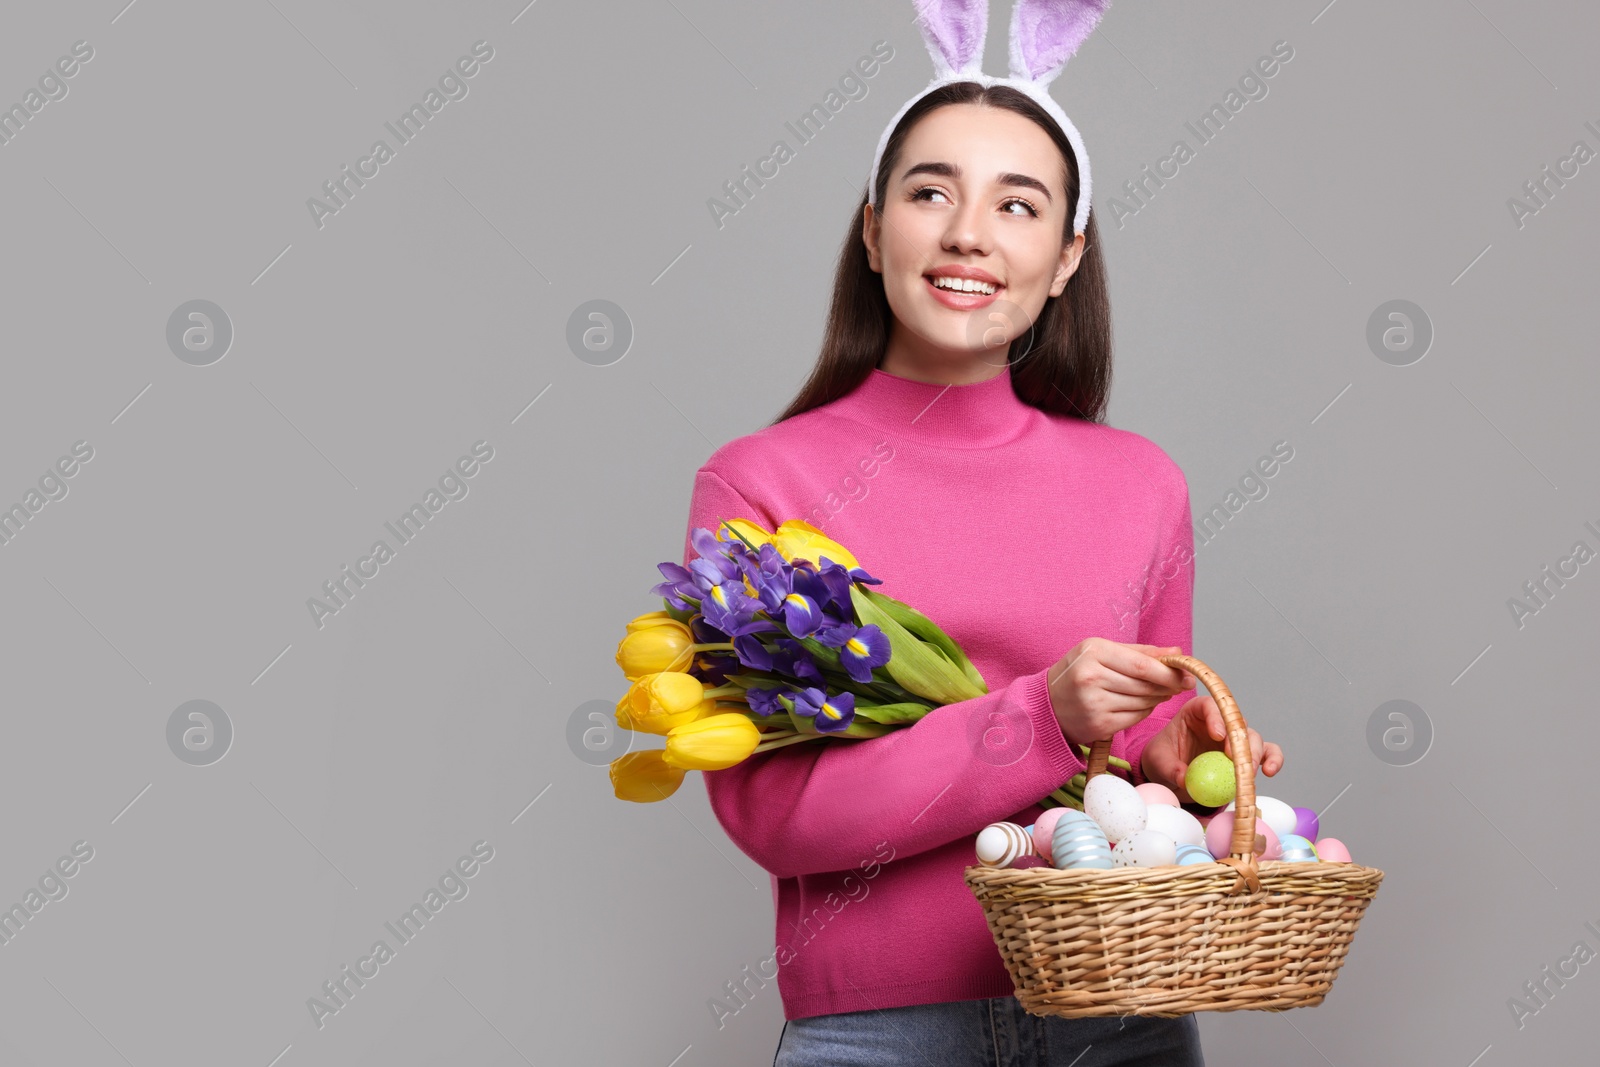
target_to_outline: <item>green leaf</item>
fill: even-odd
[[[894,725],[873,723],[854,720],[844,730],[831,732],[825,735],[831,737],[864,738],[880,737],[896,729]]]
[[[884,668],[896,682],[918,696],[944,706],[983,695],[987,691],[967,677],[937,646],[925,642],[907,629],[856,583],[851,584],[851,597],[861,623],[877,625],[885,634],[891,643],[891,658]]]
[[[868,587],[863,593],[908,631],[938,648],[946,658],[962,671],[971,682],[983,692],[988,692],[984,679],[957,644],[935,623],[925,615],[901,601]]]
[[[858,703],[855,708],[856,718],[863,718],[876,723],[912,723],[918,721],[933,709],[925,704],[909,702],[903,703],[876,705]]]

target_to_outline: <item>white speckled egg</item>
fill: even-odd
[[[1299,817],[1291,806],[1274,798],[1257,795],[1256,806],[1258,818],[1270,825],[1280,841],[1283,837],[1295,834]],[[1231,801],[1223,810],[1235,810],[1236,802]]]
[[[1113,866],[1110,845],[1098,824],[1082,811],[1065,807],[1053,828],[1051,852],[1054,866],[1059,869],[1109,869]]]
[[[1205,842],[1205,831],[1196,817],[1182,808],[1160,804],[1150,804],[1147,809],[1146,828],[1160,831],[1180,844],[1186,843],[1203,846]]]
[[[1112,845],[1135,833],[1146,828],[1148,806],[1131,783],[1110,773],[1101,773],[1087,780],[1084,793],[1084,810],[1101,828]]]
[[[1171,837],[1157,830],[1144,829],[1135,832],[1120,841],[1113,850],[1112,858],[1114,866],[1152,867],[1176,864],[1176,844]]]
[[[976,847],[977,857],[981,865],[1000,868],[1008,867],[1020,857],[1035,854],[1032,836],[1021,826],[1008,822],[998,822],[985,827],[977,836]]]

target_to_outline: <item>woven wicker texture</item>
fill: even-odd
[[[1143,1015],[1172,1017],[1199,1011],[1276,1010],[1321,1004],[1340,969],[1359,922],[1384,876],[1381,870],[1352,863],[1259,861],[1254,850],[1257,810],[1247,727],[1234,697],[1214,671],[1192,656],[1168,655],[1161,662],[1191,672],[1205,684],[1224,716],[1236,773],[1236,815],[1230,855],[1213,864],[1101,870],[1012,869],[969,866],[964,878],[980,902],[1023,1007],[1032,1014],[1068,1017]],[[1087,776],[1106,772],[1110,741],[1105,738],[1091,748]]]

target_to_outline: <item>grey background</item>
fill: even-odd
[[[16,902],[80,839],[95,853],[0,954],[0,1064],[767,1064],[783,1020],[775,983],[718,1028],[707,1002],[774,946],[768,878],[722,835],[695,774],[668,804],[625,806],[567,740],[573,716],[625,689],[611,656],[625,620],[653,608],[654,563],[680,553],[692,473],[716,445],[766,424],[815,360],[834,260],[884,122],[931,72],[905,0],[759,5],[712,0],[587,4],[117,1],[9,7],[0,39],[0,103],[11,104],[81,38],[95,56],[0,154],[5,385],[0,394],[0,503],[9,506],[80,439],[95,455],[0,554],[5,670],[0,905]],[[1220,671],[1287,766],[1262,792],[1324,810],[1324,827],[1388,876],[1328,1001],[1315,1011],[1200,1015],[1210,1063],[1573,1063],[1591,1040],[1600,964],[1589,964],[1519,1029],[1507,1002],[1600,924],[1593,839],[1593,657],[1600,564],[1590,564],[1520,629],[1506,602],[1600,523],[1593,339],[1596,164],[1589,164],[1519,229],[1506,201],[1600,122],[1593,5],[1474,0],[1183,3],[1117,3],[1053,89],[1089,145],[1116,317],[1118,368],[1109,421],[1156,440],[1186,470],[1197,519],[1282,439],[1295,455],[1198,555],[1194,652]],[[468,489],[319,630],[305,605],[479,439],[495,449]],[[318,1030],[305,1004],[479,839],[495,854],[412,943]],[[495,58],[320,230],[305,204],[481,38]],[[896,55],[738,214],[718,229],[705,204],[883,38]],[[1295,58],[1143,208],[1116,227],[1110,199],[1281,39]],[[1393,367],[1367,347],[1368,316],[1395,298],[1417,303],[1436,333],[1424,359]],[[165,343],[172,311],[200,298],[226,311],[234,339],[221,361],[192,367]],[[222,707],[234,733],[224,759],[195,767],[167,747],[168,717],[191,699]],[[566,345],[573,310],[599,298],[623,308],[635,334],[624,358],[596,367]],[[1367,741],[1369,717],[1391,699],[1415,702],[1434,731],[1426,759],[1403,766]],[[1003,70],[1005,4],[998,4],[985,69]]]

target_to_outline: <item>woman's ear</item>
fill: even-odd
[[[864,209],[862,238],[867,250],[870,269],[877,273],[882,273],[879,244],[881,232],[881,220],[869,202]]]
[[[1064,291],[1067,282],[1079,266],[1085,245],[1085,235],[1080,232],[1074,236],[1074,240],[1063,247],[1058,268],[1053,279],[1049,295],[1053,297],[1058,296]]]

